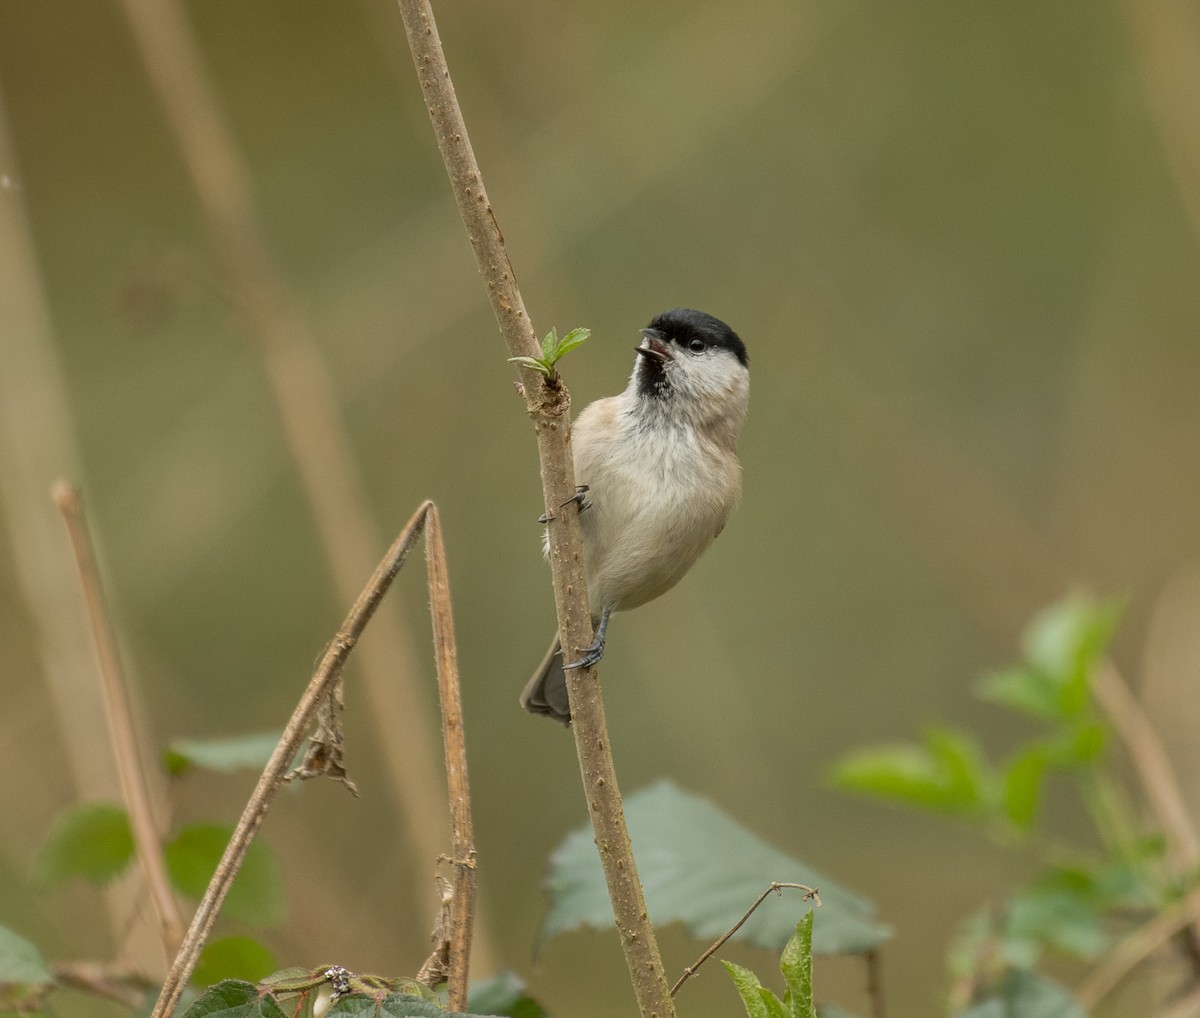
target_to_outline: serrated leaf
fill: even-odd
[[[284,918],[284,901],[281,880],[275,858],[262,841],[254,841],[250,845],[242,865],[231,886],[222,908],[224,914],[259,927],[275,925]],[[197,825],[184,828],[165,848],[165,858],[171,883],[185,894],[198,899],[203,895],[232,833],[232,828],[221,825]]]
[[[469,990],[468,1006],[471,1011],[492,1014],[506,1018],[547,1018],[544,1007],[528,994],[524,982],[511,971],[504,971],[492,979],[472,984]]]
[[[267,764],[279,740],[279,732],[270,732],[231,737],[202,740],[178,739],[172,742],[164,754],[167,770],[172,774],[181,774],[194,767],[222,773],[229,773],[246,769],[261,771]]]
[[[789,1018],[816,1018],[813,990],[812,945],[814,913],[811,909],[797,925],[795,934],[785,947],[781,955],[780,968],[788,988],[786,1000],[789,1011]]]
[[[126,812],[118,806],[98,803],[84,803],[70,807],[58,816],[35,861],[34,874],[36,881],[52,887],[78,875],[97,885],[104,885],[123,872],[133,859],[135,851],[133,838]]]
[[[325,970],[328,966],[309,969],[297,966],[290,966],[259,978],[257,982],[260,990],[273,992],[278,995],[310,990],[326,981]]]
[[[544,337],[541,344],[541,348],[544,362],[548,365],[552,365],[555,358],[555,354],[558,344],[557,334],[555,328],[551,328],[550,332]]]
[[[183,1018],[288,1018],[270,994],[261,995],[252,983],[231,980],[218,984],[201,995],[183,1014]]]
[[[866,952],[890,936],[888,929],[875,922],[872,904],[813,869],[770,846],[702,798],[684,792],[669,782],[660,782],[625,799],[626,815],[650,916],[657,925],[679,920],[697,938],[710,942],[725,933],[772,881],[799,882],[819,889],[822,906],[813,948],[817,954]],[[589,825],[570,834],[553,854],[547,884],[550,906],[539,937],[542,942],[562,932],[583,927],[612,929],[613,917],[591,829]],[[796,913],[807,908],[798,891],[783,890],[781,900],[766,900],[734,938],[779,952],[794,933]]]
[[[721,960],[740,996],[748,1018],[771,1018],[763,993],[763,988],[757,976],[749,969],[732,962]]]
[[[192,978],[197,985],[205,986],[217,983],[223,980],[236,979],[257,982],[275,971],[277,963],[271,951],[257,940],[242,936],[227,936],[209,941],[201,953]]]
[[[1012,970],[1006,976],[999,994],[978,1003],[965,1012],[961,1012],[956,1018],[1087,1018],[1085,1012],[1068,992],[1056,983],[1025,970]]]
[[[326,1018],[502,1018],[498,1016],[444,1011],[438,1003],[405,994],[392,994],[379,998],[366,994],[351,994],[338,1000],[326,1014]]]
[[[590,330],[583,328],[572,329],[555,347],[555,361],[559,360],[567,354],[587,341],[590,335]]]
[[[36,986],[54,983],[54,977],[37,947],[32,943],[5,926],[0,926],[0,985]]]
[[[833,767],[830,776],[832,783],[837,787],[955,815],[979,814],[985,810],[992,798],[992,778],[976,745],[967,736],[941,730],[927,732],[922,746],[906,745],[868,748],[846,756]]]

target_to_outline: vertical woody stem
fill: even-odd
[[[425,101],[451,187],[498,325],[511,356],[537,357],[540,353],[468,135],[428,0],[399,0],[399,7]],[[574,736],[592,824],[624,953],[643,1018],[674,1018],[674,1008],[637,873],[614,770],[598,681],[594,669],[579,669],[567,680]],[[593,637],[582,562],[582,539],[576,512],[560,510],[575,492],[569,428],[569,394],[557,379],[546,381],[536,371],[521,370],[527,408],[535,429],[546,512],[554,518],[549,527],[550,560],[561,643],[565,654],[577,658]]]

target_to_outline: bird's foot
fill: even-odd
[[[592,643],[581,651],[582,655],[578,661],[563,664],[564,670],[569,670],[592,667],[599,663],[603,657],[605,650],[607,624],[611,613],[610,609],[605,609],[599,625],[596,630]]]
[[[559,508],[563,508],[571,503],[575,503],[578,507],[578,511],[581,513],[591,507],[591,503],[586,497],[586,493],[590,490],[588,485],[579,485],[576,489],[575,493],[572,497],[560,504]],[[547,523],[556,518],[554,514],[550,513],[545,513],[538,517],[538,522],[543,524]]]

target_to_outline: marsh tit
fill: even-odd
[[[735,446],[747,412],[749,392],[748,358],[743,342],[726,323],[697,310],[675,309],[658,314],[644,330],[629,383],[622,393],[590,403],[573,424],[572,440],[589,600],[597,635],[580,660],[564,665],[557,636],[520,698],[524,709],[569,724],[570,714],[564,669],[593,666],[602,658],[609,615],[641,606],[672,588],[723,529],[740,497],[742,476]]]

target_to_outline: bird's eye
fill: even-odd
[[[699,338],[693,338],[688,344],[689,349],[694,352],[702,352],[706,347],[705,342]]]

